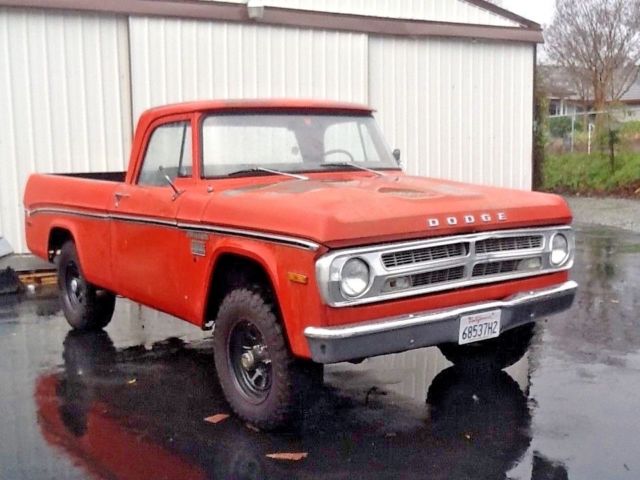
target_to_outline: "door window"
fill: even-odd
[[[177,177],[184,177],[191,176],[192,170],[191,128],[189,122],[181,121],[162,125],[156,128],[149,139],[138,181],[139,185],[163,186],[168,184],[166,177],[169,177],[172,181]]]

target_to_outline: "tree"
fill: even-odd
[[[545,153],[547,144],[548,116],[548,109],[549,109],[547,92],[544,91],[543,83],[541,81],[539,72],[537,72],[535,77],[534,88],[534,129],[533,146],[532,185],[534,190],[542,187],[544,181],[543,176],[543,165],[545,161]]]
[[[567,70],[572,77],[578,94],[586,100],[591,99],[594,111],[603,111],[608,103],[618,101],[626,93],[637,77],[640,58],[640,0],[556,0],[556,12],[552,23],[545,31],[546,48],[551,61]]]
[[[545,32],[546,47],[549,57],[555,64],[565,68],[572,78],[576,90],[585,103],[585,107],[592,106],[596,113],[596,129],[602,149],[608,147],[611,170],[615,170],[615,148],[619,139],[616,128],[612,128],[612,120],[610,115],[604,116],[600,114],[609,105],[620,100],[635,81],[638,75],[640,56],[640,0],[556,0],[556,12],[552,23]]]

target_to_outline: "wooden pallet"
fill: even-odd
[[[44,272],[27,272],[18,274],[20,281],[23,285],[48,286],[57,284],[57,276],[55,271],[46,271]]]

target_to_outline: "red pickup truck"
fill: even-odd
[[[102,329],[111,319],[117,294],[184,319],[203,329],[213,328],[215,369],[230,406],[242,418],[266,429],[281,426],[293,418],[309,384],[322,380],[322,365],[436,345],[451,362],[477,368],[501,369],[520,359],[528,347],[536,320],[570,308],[578,285],[568,279],[575,252],[570,210],[558,196],[408,176],[398,166],[399,153],[389,151],[368,107],[344,103],[294,100],[202,101],[154,108],[142,114],[135,135],[128,172],[30,176],[25,191],[26,238],[32,253],[57,263],[61,301],[66,318],[74,329]]]

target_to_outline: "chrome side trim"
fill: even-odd
[[[315,251],[320,248],[320,244],[301,238],[256,231],[232,228],[203,224],[181,223],[175,221],[143,216],[124,214],[112,214],[78,209],[55,207],[43,207],[30,210],[25,209],[26,216],[34,216],[38,214],[59,214],[93,218],[103,220],[111,220],[144,224],[181,229],[181,230],[201,232],[213,232],[221,235],[234,236],[256,239],[308,250]]]
[[[317,243],[296,237],[287,236],[240,229],[214,226],[203,224],[195,224],[179,223],[177,227],[192,231],[198,231],[211,232],[225,235],[246,237],[259,239],[272,242],[284,244],[295,247],[316,251],[321,246]]]
[[[177,227],[177,222],[158,218],[156,217],[147,217],[134,215],[122,214],[110,214],[109,219],[121,221],[125,222],[147,224],[172,227]]]
[[[461,316],[490,310],[515,308],[525,304],[543,302],[575,292],[579,285],[574,281],[569,281],[554,287],[519,293],[501,301],[480,302],[452,308],[423,312],[378,320],[357,324],[352,324],[336,327],[306,327],[303,334],[310,339],[326,340],[350,338],[392,331],[420,325],[433,323],[453,318],[457,319]]]
[[[94,212],[77,209],[46,207],[42,208],[36,208],[31,210],[25,209],[25,213],[28,217],[37,215],[38,214],[64,214],[68,215],[85,217],[103,219],[108,219],[109,215],[105,213]]]

